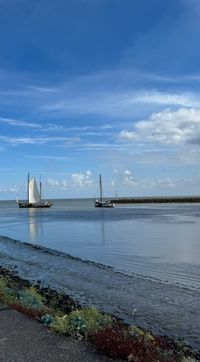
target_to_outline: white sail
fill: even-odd
[[[34,177],[30,179],[29,184],[29,203],[34,203],[32,204],[40,202],[40,195],[37,185],[35,178]]]

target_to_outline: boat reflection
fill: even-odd
[[[28,221],[28,226],[29,236],[31,241],[36,242],[40,239],[43,233],[43,224],[41,219],[40,216],[39,210],[35,208],[29,208],[28,211],[29,216]]]
[[[104,220],[102,220],[100,224],[101,234],[102,246],[104,246],[106,242],[105,227]]]

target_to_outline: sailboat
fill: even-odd
[[[27,186],[27,200],[25,201],[20,201],[17,199],[16,201],[19,207],[22,208],[45,208],[53,206],[51,205],[53,204],[48,201],[42,201],[41,195],[42,191],[42,184],[40,179],[40,190],[38,190],[37,182],[36,181],[35,177],[30,178],[28,173]]]
[[[101,175],[100,173],[99,179],[100,195],[100,199],[95,201],[95,207],[102,207],[111,208],[115,206],[115,204],[110,200],[103,200],[102,193],[102,180]]]

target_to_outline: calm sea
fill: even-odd
[[[77,199],[69,200],[53,200],[53,207],[49,209],[19,209],[14,201],[0,201],[0,235],[21,241],[46,247],[56,251],[60,251],[73,256],[110,266],[126,274],[135,274],[158,279],[172,283],[184,285],[190,288],[200,290],[200,204],[167,204],[119,205],[112,209],[94,208],[94,201],[90,199]]]

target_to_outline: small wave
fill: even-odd
[[[8,242],[8,241],[16,245],[17,246],[27,246],[30,250],[32,249],[41,251],[43,253],[47,253],[51,255],[56,256],[62,257],[67,259],[76,260],[82,263],[90,264],[91,265],[108,270],[112,270],[116,269],[112,267],[111,266],[100,263],[93,261],[74,256],[70,254],[50,248],[46,247],[36,244],[32,243],[24,242],[20,240],[13,239],[6,236],[0,236],[0,242]]]
[[[176,285],[182,288],[194,291],[200,291],[199,285],[200,281],[199,276],[185,274],[181,269],[181,271],[175,270],[168,270],[168,267],[161,270],[155,268],[155,264],[150,264],[146,265],[145,262],[140,260],[134,261],[135,271],[130,271],[124,270],[119,267],[115,267],[94,261],[93,260],[85,259],[51,248],[10,238],[6,236],[0,236],[0,242],[7,246],[8,246],[8,242],[12,244],[11,248],[4,250],[4,254],[1,258],[1,260],[4,255],[4,260],[12,260],[16,262],[19,258],[23,261],[23,258],[27,260],[32,255],[31,250],[38,251],[43,254],[59,258],[59,260],[63,259],[64,262],[71,261],[76,261],[80,264],[86,265],[107,271],[111,271],[117,275],[121,275],[125,277],[132,277],[144,279],[153,281],[158,283],[165,284],[169,284]],[[39,253],[38,256],[43,262],[45,264],[45,259]],[[20,256],[16,254],[16,247],[18,249],[20,246]],[[58,259],[54,259],[54,263],[57,265],[59,263]],[[37,255],[34,259],[34,263],[36,264]],[[16,245],[14,250],[13,245]],[[29,261],[30,265],[31,263],[30,259]],[[44,264],[43,268],[45,268]],[[27,249],[23,248],[26,247]]]

